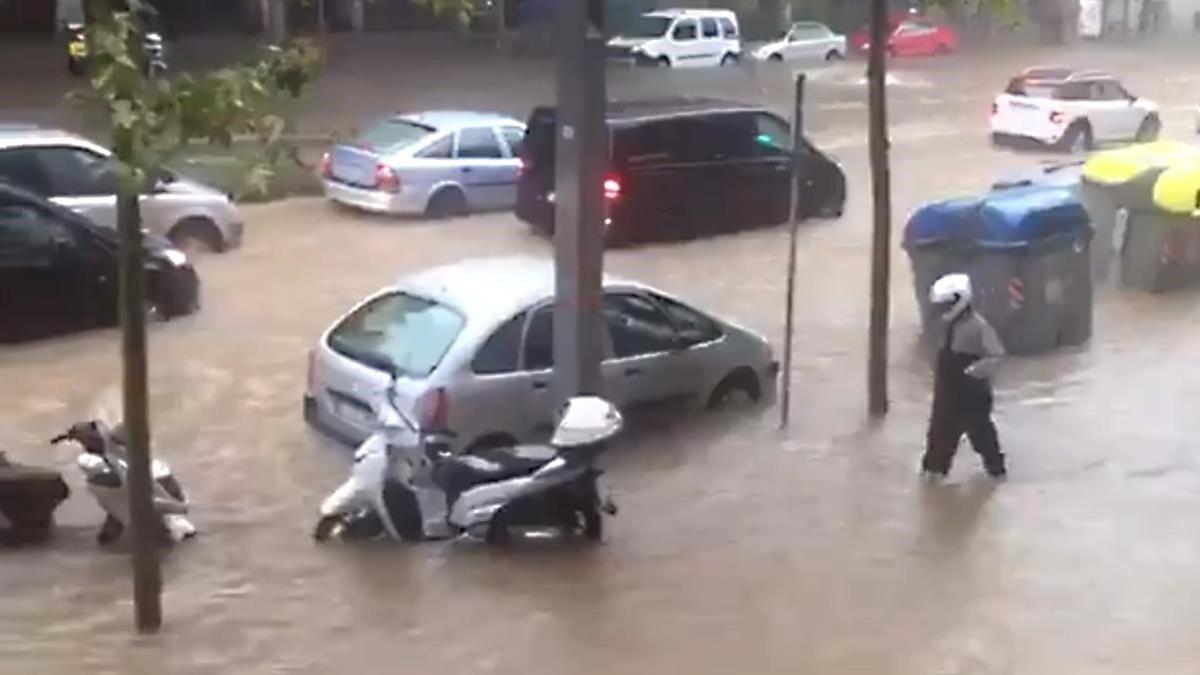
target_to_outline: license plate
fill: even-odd
[[[364,428],[370,428],[372,421],[371,416],[365,411],[356,406],[341,402],[335,402],[335,412],[340,417],[353,425]]]

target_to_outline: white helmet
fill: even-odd
[[[972,299],[972,285],[968,275],[959,273],[942,276],[931,287],[929,296],[931,303],[943,310],[943,317],[947,320],[953,319],[964,311],[970,306]]]
[[[551,440],[551,445],[558,448],[568,448],[600,442],[609,439],[620,431],[623,425],[623,419],[617,408],[603,398],[592,396],[577,396],[569,399],[565,405],[558,425]]]

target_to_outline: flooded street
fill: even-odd
[[[451,674],[822,674],[1185,673],[1200,659],[1200,604],[1200,446],[1200,297],[1193,290],[1158,296],[1106,289],[1097,295],[1094,339],[1080,350],[1009,362],[998,383],[997,420],[1011,467],[1009,483],[993,487],[965,447],[947,487],[927,489],[916,478],[930,396],[929,367],[917,347],[918,324],[907,257],[893,246],[890,415],[878,424],[865,418],[870,216],[862,63],[852,62],[812,73],[808,95],[811,136],[845,165],[850,193],[844,218],[803,224],[800,238],[792,425],[779,433],[775,408],[640,423],[612,450],[607,479],[621,508],[600,547],[540,546],[505,552],[462,543],[315,546],[309,535],[320,499],[344,478],[350,451],[306,428],[300,416],[308,348],[327,325],[363,295],[411,271],[468,257],[515,254],[550,256],[550,248],[507,213],[432,223],[357,215],[309,198],[246,208],[247,242],[240,251],[200,258],[204,308],[195,316],[152,327],[151,368],[153,443],[189,490],[202,536],[166,555],[163,635],[133,638],[127,556],[97,549],[93,538],[102,516],[78,479],[70,449],[45,443],[74,420],[119,410],[118,335],[113,329],[0,350],[0,445],[16,460],[56,465],[74,492],[58,513],[60,531],[50,545],[0,553],[0,674],[398,673],[418,669]],[[1160,102],[1167,137],[1193,140],[1200,83],[1194,47],[1147,50],[1078,47],[1075,53],[1037,50],[902,62],[891,88],[895,232],[921,202],[976,191],[1043,158],[992,149],[985,131],[992,97],[1016,69],[1048,60],[1109,68],[1135,92]],[[776,228],[712,239],[610,252],[607,271],[658,286],[765,333],[781,351],[787,231]],[[313,128],[346,123],[341,117],[434,106],[484,106],[519,115],[551,96],[547,64],[502,61],[444,75],[445,87],[422,92],[412,74],[375,72],[398,81],[393,100],[366,99],[367,89],[390,87],[351,70],[318,86],[318,100],[348,107],[314,112]],[[612,72],[614,98],[670,90],[768,102],[783,113],[790,99],[787,72],[762,68],[703,73]]]

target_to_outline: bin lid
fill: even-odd
[[[975,237],[980,243],[1006,245],[1021,244],[1054,236],[1071,233],[1090,227],[1090,217],[1077,196],[1068,187],[1036,186],[996,192],[988,196],[980,205],[980,224]]]
[[[1166,140],[1162,140],[1095,153],[1084,164],[1083,177],[1091,182],[1103,185],[1115,185],[1130,181],[1147,171],[1153,169],[1162,169],[1182,160],[1200,155],[1200,148],[1188,144]]]
[[[1160,174],[1153,188],[1153,199],[1156,206],[1170,213],[1179,214],[1200,218],[1200,156],[1189,161],[1169,168]]]
[[[1090,217],[1072,190],[1062,187],[1039,186],[1006,189],[980,197],[962,198],[932,203],[919,208],[910,218],[904,231],[904,247],[916,248],[952,241],[971,242],[982,247],[1017,247],[1058,235],[1075,232],[1090,227]]]

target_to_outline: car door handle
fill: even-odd
[[[627,368],[624,372],[627,377],[635,377],[641,375],[642,371],[640,368],[633,367]]]
[[[532,388],[535,390],[544,390],[548,388],[548,383],[544,381],[534,381],[532,384]]]
[[[461,170],[462,173],[469,173],[473,172],[473,167],[462,167]]]

